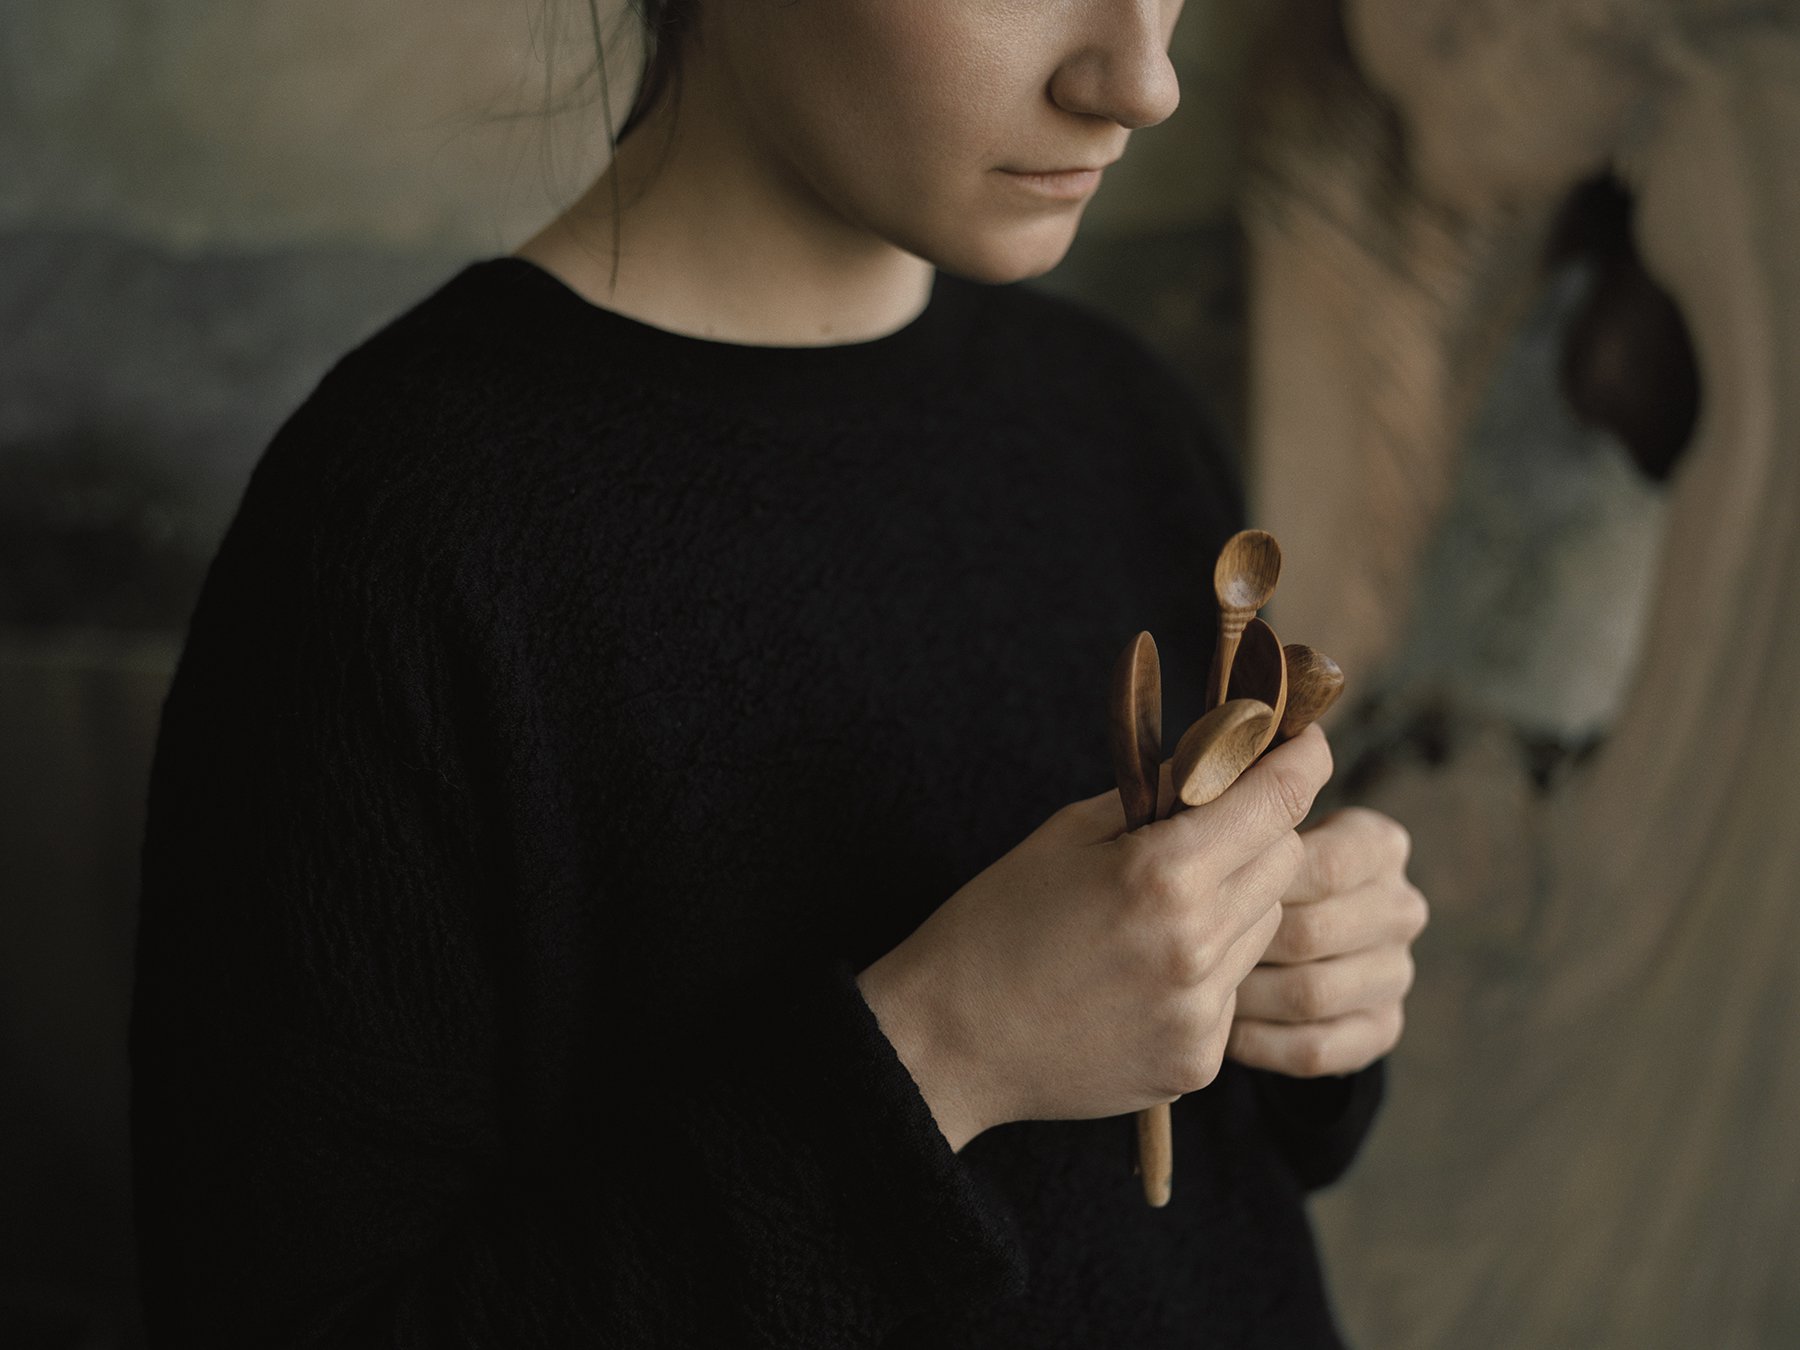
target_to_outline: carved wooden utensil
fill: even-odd
[[[1230,680],[1230,698],[1192,724],[1178,742],[1171,765],[1177,800],[1176,809],[1206,804],[1220,795],[1268,748],[1275,736],[1288,703],[1288,680],[1285,653],[1273,630],[1259,618],[1252,618],[1245,626]]]
[[[1238,531],[1225,542],[1215,563],[1214,584],[1219,611],[1219,633],[1206,693],[1206,706],[1214,708],[1226,700],[1232,666],[1245,625],[1269,601],[1275,590],[1281,567],[1281,551],[1274,537],[1263,530]]]
[[[1178,742],[1173,758],[1172,772],[1177,801],[1173,810],[1203,805],[1220,796],[1262,751],[1277,722],[1272,705],[1255,698],[1240,698],[1227,701],[1193,723]]]
[[[1288,644],[1284,649],[1289,686],[1287,706],[1272,744],[1278,745],[1296,736],[1333,706],[1343,691],[1345,677],[1340,667],[1332,658],[1303,644]]]
[[[1286,711],[1290,695],[1288,666],[1283,646],[1271,627],[1259,617],[1253,617],[1246,623],[1229,678],[1227,700],[1255,699],[1271,706],[1274,712],[1264,740],[1257,748],[1257,756],[1261,755],[1273,742]]]
[[[1161,688],[1159,656],[1152,635],[1145,630],[1126,646],[1115,663],[1110,693],[1109,739],[1127,832],[1149,823],[1156,817],[1161,761]],[[1137,1112],[1138,1169],[1151,1205],[1166,1205],[1171,1191],[1172,1163],[1172,1126],[1166,1103]]]
[[[1143,631],[1124,648],[1115,664],[1110,691],[1109,741],[1128,832],[1151,822],[1155,818],[1160,775],[1162,730],[1162,701],[1159,654],[1151,633]]]
[[[1221,619],[1204,701],[1210,710],[1190,727],[1177,747],[1172,768],[1176,794],[1170,813],[1213,800],[1267,747],[1279,724],[1282,709],[1272,705],[1277,698],[1285,702],[1285,665],[1279,642],[1259,634],[1252,638],[1255,665],[1253,676],[1259,691],[1268,689],[1269,703],[1257,698],[1226,701],[1231,670],[1247,626],[1272,595],[1280,573],[1280,549],[1273,536],[1257,529],[1235,533],[1224,545],[1215,564],[1214,584]],[[1147,1201],[1156,1208],[1167,1204],[1172,1195],[1172,1125],[1167,1102],[1138,1112],[1139,1171]]]
[[[1232,700],[1204,715],[1188,729],[1177,748],[1173,766],[1173,777],[1178,796],[1170,812],[1215,799],[1256,757],[1277,722],[1274,708],[1255,699]],[[1137,1113],[1138,1170],[1147,1202],[1154,1207],[1167,1206],[1172,1194],[1173,1155],[1170,1103],[1159,1103]]]

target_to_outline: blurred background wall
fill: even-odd
[[[141,801],[160,703],[205,566],[267,439],[337,357],[471,259],[516,247],[598,171],[605,139],[585,71],[591,51],[580,5],[519,0],[268,3],[14,0],[0,9],[0,1217],[0,1345],[13,1350],[134,1345],[128,1198],[125,1044]],[[1238,157],[1237,114],[1251,22],[1239,7],[1197,5],[1182,20],[1177,46],[1185,97],[1176,121],[1134,140],[1054,285],[1092,298],[1151,333],[1227,421],[1240,415],[1241,308],[1230,202]],[[620,75],[635,55],[620,33]]]

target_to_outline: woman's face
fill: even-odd
[[[1122,155],[1130,130],[1167,119],[1178,103],[1178,84],[1166,52],[1183,0],[703,0],[699,35],[704,49],[685,54],[706,64],[709,86],[754,158],[799,211],[820,212],[961,275],[999,283],[1040,274],[1062,259],[1104,166]],[[1029,177],[1069,169],[1089,172],[1055,178]]]

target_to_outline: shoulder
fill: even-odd
[[[606,397],[604,369],[580,378],[545,368],[559,348],[534,326],[529,296],[495,275],[491,262],[470,264],[340,357],[285,419],[256,462],[214,566],[268,575],[276,569],[316,587],[401,570],[415,583],[445,584],[472,561],[499,555],[541,515],[541,500],[556,494],[570,459],[591,449],[616,401]]]
[[[491,307],[499,294],[485,285],[480,264],[469,266],[343,355],[284,422],[256,464],[246,504],[266,505],[255,499],[277,496],[314,510],[366,513],[361,523],[404,529],[409,520],[456,508],[456,500],[473,475],[489,479],[532,420],[536,391],[530,352],[516,340],[513,325]]]

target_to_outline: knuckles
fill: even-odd
[[[1410,940],[1415,939],[1425,930],[1430,921],[1431,907],[1427,898],[1417,886],[1406,882],[1405,902],[1407,913],[1407,928]]]
[[[1356,881],[1351,864],[1352,850],[1334,845],[1336,835],[1302,836],[1301,837],[1309,854],[1308,862],[1311,883],[1322,897],[1340,894],[1353,888]]]
[[[1279,1000],[1284,1013],[1290,1021],[1300,1023],[1317,1021],[1331,1015],[1332,991],[1328,982],[1317,967],[1303,966],[1285,972],[1280,987]]]
[[[1206,939],[1184,933],[1171,941],[1164,959],[1164,974],[1168,983],[1178,989],[1190,990],[1204,983],[1217,964],[1218,954]]]
[[[1138,843],[1125,862],[1122,880],[1123,888],[1136,901],[1160,909],[1175,908],[1180,896],[1180,886],[1175,869],[1165,854]]]
[[[1210,1086],[1216,1079],[1222,1067],[1223,1054],[1219,1052],[1212,1052],[1190,1077],[1191,1086],[1186,1089],[1187,1092],[1197,1092]]]
[[[1289,959],[1312,960],[1333,950],[1331,943],[1333,925],[1330,916],[1316,905],[1288,906],[1283,915],[1283,927],[1279,937],[1281,954]]]
[[[1292,1071],[1295,1076],[1313,1078],[1324,1076],[1334,1071],[1329,1033],[1321,1029],[1308,1029],[1296,1038],[1292,1050]]]
[[[1317,865],[1329,873],[1328,879],[1333,890],[1346,889],[1369,879],[1373,875],[1402,875],[1412,853],[1412,835],[1405,825],[1382,812],[1354,804],[1333,812],[1330,823],[1339,827],[1342,841],[1337,851],[1328,853]],[[1361,868],[1352,867],[1353,857],[1363,859]]]
[[[1168,1044],[1171,1055],[1166,1061],[1169,1085],[1182,1094],[1198,1091],[1210,1084],[1221,1070],[1236,998],[1229,992],[1222,998],[1202,993],[1186,1000],[1172,1026],[1174,1034]]]
[[[1277,846],[1282,852],[1287,871],[1286,882],[1291,882],[1307,864],[1308,856],[1308,845],[1305,837],[1295,830],[1290,829],[1282,835]]]
[[[1207,982],[1223,960],[1228,946],[1205,918],[1209,907],[1198,902],[1194,880],[1164,853],[1146,850],[1127,858],[1121,880],[1136,931],[1141,935],[1138,948],[1149,978],[1171,990],[1188,992]]]
[[[1221,1071],[1224,1054],[1224,1040],[1216,1035],[1209,1037],[1199,1050],[1185,1061],[1180,1070],[1181,1089],[1183,1093],[1197,1092],[1211,1085]]]
[[[1291,829],[1306,819],[1316,791],[1296,769],[1271,766],[1271,789],[1277,807]]]
[[[1408,827],[1390,817],[1383,816],[1385,836],[1390,853],[1396,860],[1396,865],[1402,870],[1410,858],[1412,850],[1412,837]]]
[[[1416,962],[1409,949],[1402,949],[1400,956],[1400,968],[1399,991],[1396,1000],[1396,1004],[1410,992],[1415,982],[1417,971]]]

